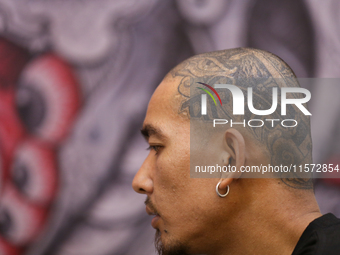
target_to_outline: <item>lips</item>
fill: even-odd
[[[157,215],[152,219],[151,224],[153,228],[157,229],[157,223],[160,218],[160,217],[161,216]]]
[[[160,218],[160,215],[155,212],[147,206],[146,207],[146,211],[148,215],[152,215],[156,216],[152,219],[151,223],[152,227],[156,229],[157,227],[157,223]]]

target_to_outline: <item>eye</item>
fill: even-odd
[[[52,200],[56,192],[57,186],[57,171],[55,163],[55,153],[50,147],[43,143],[31,139],[21,145],[16,152],[10,172],[11,181],[22,195],[32,202],[42,205],[48,205]]]
[[[11,243],[17,246],[21,246],[26,244],[32,241],[42,229],[46,214],[46,210],[40,207],[27,203],[15,189],[10,184],[6,184],[3,194],[1,203],[0,214],[0,233],[2,237],[7,240]]]
[[[156,156],[157,154],[163,146],[157,145],[151,145],[146,149],[148,150],[152,150],[156,152]]]
[[[80,96],[79,85],[74,75],[70,66],[54,54],[47,54],[33,60],[24,70],[20,80],[16,96],[16,107],[21,120],[27,130],[32,134],[50,142],[59,142],[65,137],[75,117],[80,105]]]

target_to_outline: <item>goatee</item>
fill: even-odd
[[[189,255],[187,247],[182,244],[179,242],[174,241],[170,242],[172,244],[170,245],[163,245],[163,244],[161,240],[161,234],[159,230],[157,228],[155,236],[155,246],[156,250],[158,253],[158,255]]]

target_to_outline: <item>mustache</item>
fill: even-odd
[[[158,211],[155,206],[152,202],[150,198],[151,197],[147,197],[144,203],[144,204],[150,208],[152,212],[158,215],[159,215]]]

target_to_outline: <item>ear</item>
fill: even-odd
[[[243,135],[237,130],[233,128],[230,128],[225,132],[224,137],[223,144],[225,152],[226,150],[226,155],[229,154],[230,156],[228,159],[231,165],[236,167],[236,172],[228,173],[228,174],[227,178],[223,178],[221,183],[220,184],[220,189],[226,189],[229,184],[236,178],[236,179],[240,177],[242,173],[241,173],[240,169],[245,163],[245,141]],[[225,163],[228,164],[228,162]]]

